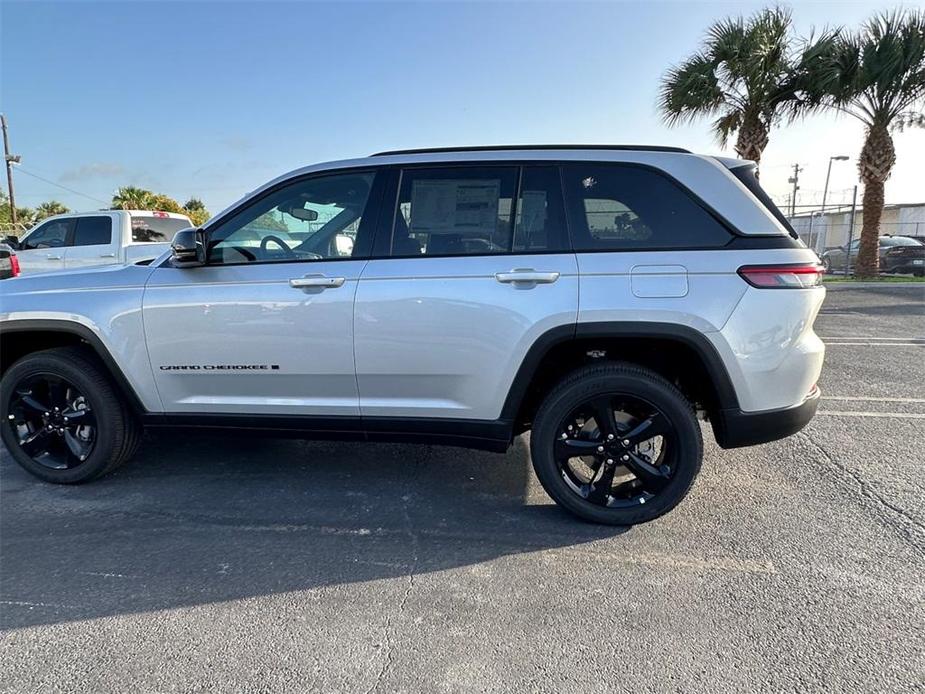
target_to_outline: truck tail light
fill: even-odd
[[[20,267],[19,261],[17,256],[14,252],[10,258],[11,263],[12,275],[14,277],[19,276],[21,272]]]
[[[796,289],[812,288],[821,285],[824,271],[821,265],[813,263],[814,264],[794,264],[747,266],[739,268],[738,273],[742,278],[752,286],[757,288]]]

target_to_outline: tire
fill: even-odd
[[[9,368],[0,382],[0,436],[15,461],[27,471],[45,481],[62,484],[77,484],[98,478],[112,471],[135,453],[143,430],[121,398],[107,373],[94,354],[83,347],[63,347],[36,352],[20,359]],[[66,435],[76,430],[74,423],[61,425],[67,433],[41,434],[42,438],[58,458],[66,458],[65,467],[50,467],[52,455],[48,450],[33,457],[22,448],[21,433],[15,428],[18,423],[30,428],[26,435],[34,436],[41,423],[37,426],[37,408],[24,406],[22,392],[33,395],[47,379],[69,394],[77,393],[82,397],[81,407],[93,420],[93,439],[85,443],[86,459],[80,459],[64,445]],[[47,400],[52,396],[49,389],[41,399]],[[80,419],[79,415],[72,414],[72,419]],[[60,441],[55,441],[54,436],[60,436]]]
[[[536,415],[531,436],[531,455],[535,472],[546,493],[558,504],[580,518],[595,523],[626,526],[650,521],[672,510],[688,493],[700,469],[703,455],[702,433],[691,404],[677,388],[654,371],[630,363],[613,362],[579,369],[565,378],[548,393]],[[643,456],[660,475],[656,494],[640,487],[650,477],[633,475],[628,467],[620,468],[620,460],[630,460],[626,454],[640,454],[640,446],[652,444],[640,434],[640,445],[625,448],[628,439],[620,439],[636,430],[640,423],[632,419],[621,424],[617,420],[628,415],[610,408],[615,414],[611,421],[618,432],[616,442],[604,441],[603,428],[585,419],[586,431],[577,433],[567,442],[564,422],[586,402],[598,403],[602,400],[611,403],[643,403],[655,412],[651,419],[662,423],[665,435],[660,438],[661,448],[656,461]],[[579,491],[574,471],[563,466],[593,457],[572,458],[563,465],[559,446],[596,444],[599,440],[608,445],[605,453],[595,453],[604,447],[594,447],[594,474],[608,463],[636,478],[613,487],[607,482],[602,505],[588,500],[595,497],[593,485],[583,485]],[[627,486],[626,500],[610,496]],[[624,449],[610,451],[619,443]],[[632,409],[629,405],[621,404],[624,409]],[[584,495],[590,487],[592,494]]]

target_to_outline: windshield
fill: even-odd
[[[132,216],[131,220],[132,228],[132,242],[164,242],[172,240],[175,233],[182,229],[189,228],[193,225],[188,219],[178,218],[152,216]]]
[[[896,236],[892,237],[881,237],[880,242],[882,246],[916,246],[921,245],[919,241],[911,237]]]

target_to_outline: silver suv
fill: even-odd
[[[757,184],[754,164],[656,147],[543,146],[401,151],[307,167],[269,182],[199,228],[178,232],[171,251],[151,263],[12,279],[0,284],[2,438],[14,460],[47,482],[78,483],[103,475],[133,455],[143,426],[270,430],[304,436],[451,444],[502,452],[528,429],[535,472],[551,498],[583,519],[618,525],[648,521],[672,509],[689,491],[703,458],[700,416],[709,421],[720,447],[747,446],[787,436],[801,429],[815,413],[824,347],[811,328],[824,297],[820,266]]]

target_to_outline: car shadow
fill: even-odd
[[[137,458],[109,477],[79,487],[42,484],[20,469],[3,448],[0,472],[0,630],[218,602],[269,594],[430,572],[476,564],[516,554],[590,542],[618,535],[628,529],[585,524],[560,510],[540,491],[533,477],[526,445],[520,440],[504,455],[433,446],[298,441],[183,432],[148,434]]]

